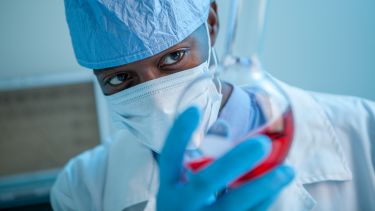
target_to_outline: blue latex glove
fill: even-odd
[[[207,200],[213,195],[219,191],[224,189],[229,183],[254,167],[266,157],[270,153],[271,147],[270,140],[266,137],[260,136],[244,142],[240,144],[225,155],[190,177],[188,182],[183,184],[180,181],[184,151],[194,131],[197,127],[199,122],[200,116],[199,110],[195,107],[191,107],[178,117],[167,138],[165,145],[159,158],[160,172],[160,182],[159,191],[157,197],[157,208],[159,211],[180,210],[189,210],[189,211],[202,210],[266,210],[277,197],[280,192],[294,177],[294,173],[291,168],[283,165],[278,167],[266,174],[235,189],[231,190],[218,198],[214,203],[208,205]]]

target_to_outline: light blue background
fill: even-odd
[[[375,0],[369,0],[272,0],[269,6],[269,14],[265,47],[263,57],[266,67],[277,77],[290,83],[306,89],[340,94],[357,95],[375,100]]]
[[[269,6],[269,14],[265,47],[262,59],[267,70],[280,79],[292,84],[306,89],[341,94],[355,95],[375,100],[375,0],[285,0],[279,1],[273,0]],[[75,61],[65,20],[62,0],[0,0],[0,79],[6,79],[39,75],[56,74],[64,72],[87,71],[77,65]],[[221,30],[225,30],[224,25]]]

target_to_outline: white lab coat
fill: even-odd
[[[295,180],[282,193],[270,210],[278,210],[293,211],[316,210],[323,211],[328,210],[353,211],[358,210],[362,211],[375,210],[375,103],[358,98],[331,95],[308,92],[280,83],[290,97],[295,117],[295,135],[293,145],[286,162],[294,168],[297,174]],[[59,177],[51,193],[52,204],[55,210],[155,210],[155,195],[158,187],[158,168],[151,152],[134,137],[125,131],[121,131],[112,141],[80,155],[69,162]],[[145,201],[149,201],[143,206],[136,206]]]

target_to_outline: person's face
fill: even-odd
[[[110,95],[142,83],[181,71],[195,67],[206,61],[208,57],[208,44],[207,31],[204,25],[203,25],[197,29],[197,30],[184,40],[176,45],[158,54],[143,60],[138,61],[121,66],[106,69],[94,70],[94,72],[105,95]]]
[[[206,61],[208,57],[208,42],[207,31],[205,25],[202,25],[186,39],[174,46],[158,54],[143,60],[138,61],[121,66],[97,70],[93,70],[105,95],[111,95],[126,89],[148,81],[162,77],[171,74],[196,67]],[[211,45],[214,45],[219,27],[217,15],[217,6],[215,2],[212,2],[207,22],[209,27],[209,31],[211,39]]]

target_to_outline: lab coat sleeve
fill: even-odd
[[[371,154],[371,155],[373,170],[375,173],[375,102],[364,100],[364,107],[365,109],[368,113],[368,130]]]
[[[76,210],[75,208],[77,207],[73,198],[72,197],[72,191],[70,187],[67,172],[62,172],[59,176],[56,182],[51,191],[51,204],[53,208],[53,210],[60,211],[71,211]]]
[[[65,167],[58,177],[51,191],[51,202],[53,209],[57,211],[84,210],[90,210],[94,211],[98,210],[102,210],[102,206],[107,162],[107,148],[101,145],[91,150],[87,151],[72,159]]]
[[[362,140],[364,140],[363,143],[364,149],[362,154],[367,155],[368,163],[369,170],[372,169],[372,177],[374,180],[375,172],[375,102],[367,100],[355,98],[360,102],[362,109],[356,109],[352,116],[358,116],[357,119],[362,117],[362,121],[358,120],[353,123],[358,127],[357,129],[360,134]],[[359,162],[358,165],[364,165],[364,161],[362,161],[361,164]],[[350,120],[351,119],[355,118],[349,116]]]

